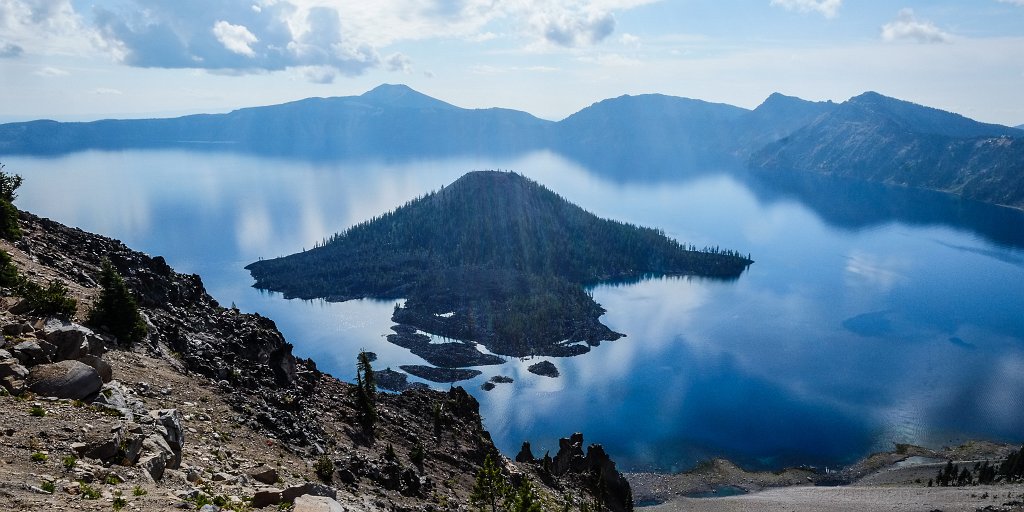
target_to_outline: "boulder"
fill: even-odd
[[[262,465],[250,471],[248,475],[257,481],[266,484],[273,484],[277,482],[279,478],[277,470],[271,467],[264,465]]]
[[[228,481],[233,482],[237,481],[238,477],[225,472],[218,472],[213,474],[211,480],[215,482],[226,482]]]
[[[163,477],[166,467],[165,461],[164,457],[159,454],[149,454],[139,459],[138,466],[144,469],[151,478],[155,481],[160,481]]]
[[[111,365],[97,356],[88,354],[77,357],[77,360],[96,369],[101,378],[103,383],[110,383],[113,376],[113,371]]]
[[[181,458],[179,453],[176,455],[163,436],[159,434],[150,434],[143,440],[143,449],[148,455],[155,455],[163,459],[163,468],[168,469],[177,469],[180,465]]]
[[[294,501],[294,505],[293,512],[343,512],[346,510],[336,500],[328,497],[320,496],[303,495],[298,497]]]
[[[119,446],[118,459],[117,463],[124,465],[134,465],[139,459],[142,453],[146,437],[143,429],[141,425],[128,422],[121,427],[122,441]]]
[[[73,399],[85,399],[97,393],[102,386],[102,379],[94,368],[78,361],[68,361],[37,365],[31,369],[27,382],[29,389],[39,395]]]
[[[38,340],[26,340],[15,345],[12,349],[14,356],[20,360],[23,365],[30,366],[50,362],[50,354],[55,351],[52,345],[44,341]]]
[[[18,360],[5,351],[0,351],[0,381],[0,385],[13,395],[19,394],[24,390],[25,384],[25,380],[29,374],[29,370],[20,364]]]
[[[164,428],[166,432],[163,436],[174,455],[172,459],[168,461],[167,467],[171,469],[176,469],[180,466],[182,449],[185,442],[185,433],[182,422],[183,418],[182,414],[176,409],[162,409],[160,410],[150,411],[149,415],[153,419],[155,424]]]
[[[80,325],[68,322],[61,325],[57,328],[51,329],[46,328],[51,324],[48,322],[43,331],[46,340],[53,345],[56,349],[54,356],[54,361],[59,361],[78,358],[82,355],[87,354],[89,350],[88,336],[92,335],[92,331]]]
[[[356,475],[349,469],[345,468],[337,471],[337,475],[340,481],[346,484],[352,484],[356,483],[357,479]]]
[[[15,336],[19,336],[23,334],[31,332],[34,330],[31,324],[24,322],[15,323],[4,325],[2,331],[4,335]]]
[[[83,355],[101,355],[105,350],[105,344],[103,337],[86,327],[77,323],[57,318],[49,318],[42,322],[38,335],[54,345],[60,348],[58,352],[62,359],[73,359]],[[73,354],[77,351],[77,355]]]
[[[77,443],[72,446],[80,458],[96,459],[102,461],[109,460],[117,455],[122,441],[123,432],[120,428],[116,428],[107,434],[94,435],[83,443]]]
[[[9,393],[12,395],[20,395],[25,389],[25,381],[11,376],[0,378],[0,387],[4,388]]]
[[[0,360],[0,379],[10,376],[14,377],[17,379],[23,380],[27,378],[29,374],[28,369],[23,366],[15,358],[9,358]]]
[[[307,482],[303,484],[291,486],[282,491],[281,496],[281,501],[286,503],[294,501],[298,497],[303,495],[322,496],[332,498],[337,498],[337,491],[331,487],[317,482]]]
[[[146,424],[153,424],[153,419],[149,415],[143,403],[138,399],[131,395],[125,387],[119,381],[113,380],[103,385],[100,392],[92,402],[93,405],[100,406],[115,410],[126,420]]]
[[[282,502],[282,492],[279,488],[261,488],[255,492],[251,501],[251,506],[254,508],[262,508],[271,505],[276,505]]]

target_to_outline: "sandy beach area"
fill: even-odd
[[[637,508],[643,512],[672,512],[676,511],[717,512],[759,511],[766,512],[809,512],[813,511],[854,512],[932,511],[939,510],[943,512],[974,512],[980,509],[998,511],[1020,511],[1024,509],[1024,484],[986,486],[934,488],[918,486],[856,486],[822,487],[807,486],[775,488],[739,496],[716,498],[677,498],[659,505]],[[1015,502],[1019,505],[1005,505]]]

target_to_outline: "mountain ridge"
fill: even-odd
[[[774,172],[803,171],[947,192],[970,199],[1016,207],[1024,207],[1024,134],[1013,128],[974,121],[959,115],[868,92],[850,99],[789,135],[765,146],[752,154],[748,162],[752,168]]]
[[[521,111],[500,108],[466,109],[438,100],[403,85],[384,84],[357,96],[309,98],[281,104],[240,109],[224,114],[197,114],[184,117],[66,123],[45,120],[0,124],[0,153],[54,155],[89,149],[135,149],[180,148],[209,151],[232,151],[305,159],[364,158],[404,159],[464,155],[507,155],[547,149],[576,160],[596,173],[618,181],[676,179],[710,169],[816,172],[948,192],[977,200],[1024,208],[1024,195],[1015,177],[1023,171],[1016,139],[1024,138],[1022,129],[978,122],[960,115],[867,91],[841,103],[808,101],[774,92],[753,110],[717,103],[660,94],[626,95],[599,101],[557,122],[541,119]]]

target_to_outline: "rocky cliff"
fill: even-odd
[[[551,475],[536,464],[512,462],[499,454],[482,424],[476,400],[459,387],[447,392],[418,389],[377,396],[377,421],[370,427],[362,420],[353,386],[318,371],[313,361],[298,358],[270,319],[220,306],[204,289],[200,277],[175,273],[162,258],[135,252],[119,242],[21,212],[23,237],[15,243],[0,242],[22,275],[41,284],[54,280],[65,283],[79,306],[73,319],[35,317],[13,291],[4,288],[0,321],[5,336],[0,353],[0,413],[6,417],[0,439],[0,499],[16,510],[119,509],[129,503],[137,510],[163,510],[173,507],[240,510],[274,505],[293,510],[461,510],[468,509],[477,471],[488,456],[500,461],[501,477],[514,484],[529,478],[544,509],[592,507],[597,502],[612,510],[632,510],[628,485],[611,492],[604,482],[622,479],[603,450],[595,451],[592,465]],[[81,325],[97,295],[102,261],[109,260],[136,297],[149,329],[146,339],[129,347],[104,332]]]

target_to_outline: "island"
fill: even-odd
[[[254,287],[282,293],[286,298],[344,301],[362,298],[397,300],[392,319],[397,325],[388,340],[413,351],[439,368],[452,368],[502,363],[503,357],[570,356],[587,353],[593,345],[623,337],[598,321],[605,311],[592,297],[587,288],[605,282],[633,281],[656,276],[699,276],[734,280],[753,262],[748,256],[715,247],[696,248],[669,238],[660,230],[599,218],[530,179],[513,172],[479,171],[468,173],[446,187],[409,202],[395,210],[352,227],[301,253],[254,262],[246,267],[255,280]]]

